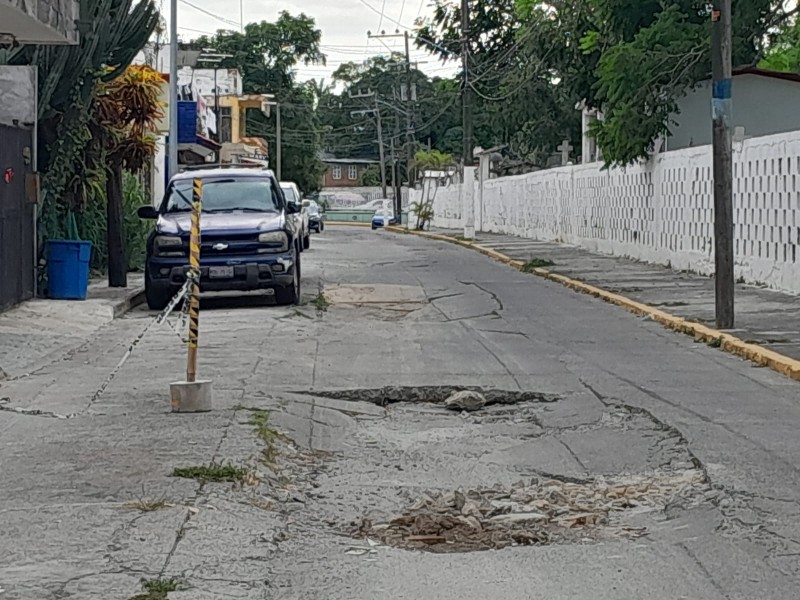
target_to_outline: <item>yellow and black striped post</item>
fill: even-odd
[[[200,282],[200,253],[201,241],[200,222],[202,210],[202,180],[198,178],[193,180],[193,205],[190,240],[190,267],[189,276],[192,282],[189,291],[188,301],[189,305],[188,359],[187,370],[187,382],[195,382],[197,371],[197,353],[199,330],[199,304]]]

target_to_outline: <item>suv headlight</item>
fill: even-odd
[[[288,252],[289,244],[288,236],[283,231],[276,231],[260,234],[258,239],[259,243],[271,245],[269,247],[260,249],[259,252],[264,253],[271,253]]]
[[[186,251],[183,245],[183,241],[180,237],[172,236],[156,236],[154,240],[154,248],[156,256],[169,257],[182,257],[186,255]]]

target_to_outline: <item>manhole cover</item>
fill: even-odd
[[[519,484],[510,489],[490,489],[422,496],[406,513],[383,523],[373,523],[365,518],[353,535],[357,537],[380,540],[383,544],[408,549],[440,553],[478,551],[503,548],[516,545],[536,545],[589,542],[614,538],[636,538],[646,534],[646,529],[624,525],[624,514],[659,511],[677,500],[689,501],[707,489],[705,474],[699,470],[688,470],[677,474],[623,477],[589,482],[570,482],[558,480],[533,481]]]

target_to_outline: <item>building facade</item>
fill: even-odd
[[[368,168],[372,165],[378,165],[380,162],[369,159],[343,159],[324,157],[321,159],[326,168],[323,178],[323,188],[351,188],[359,186],[361,177]]]

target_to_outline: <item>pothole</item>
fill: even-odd
[[[647,534],[647,528],[625,523],[626,517],[660,511],[673,504],[687,505],[701,500],[708,487],[706,476],[701,470],[690,469],[679,473],[659,473],[651,475],[596,479],[592,481],[541,480],[536,478],[528,482],[521,482],[509,489],[498,488],[450,492],[432,495],[423,495],[403,514],[384,523],[374,523],[365,518],[353,533],[354,537],[378,540],[384,544],[404,549],[441,553],[481,551],[517,546],[581,543],[591,543],[612,539],[635,539]]]
[[[306,392],[302,391],[296,393],[338,400],[372,403],[382,407],[398,403],[419,403],[442,404],[455,393],[465,391],[477,392],[483,395],[485,399],[485,406],[500,405],[511,405],[529,402],[544,403],[552,403],[560,399],[557,395],[533,391],[514,391],[465,386],[421,386],[417,387],[389,386],[380,388],[368,389],[337,390]]]

